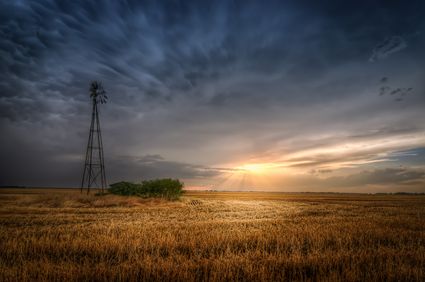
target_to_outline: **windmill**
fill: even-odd
[[[99,103],[102,104],[106,103],[107,99],[106,93],[100,82],[93,81],[90,86],[90,97],[92,101],[92,115],[85,160],[83,175],[81,185],[81,193],[83,188],[87,188],[87,194],[89,193],[91,187],[95,187],[100,188],[102,193],[106,187],[106,181],[104,161],[103,146],[102,142],[98,108]]]

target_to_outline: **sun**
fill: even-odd
[[[275,167],[273,164],[265,163],[251,163],[247,164],[244,164],[240,166],[236,167],[238,169],[243,172],[247,172],[251,173],[260,174],[264,173],[270,170]]]

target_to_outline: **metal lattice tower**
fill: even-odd
[[[107,97],[103,88],[100,82],[93,81],[90,86],[90,96],[92,100],[92,115],[88,142],[86,151],[86,155],[81,185],[81,193],[83,188],[87,188],[87,195],[90,191],[90,188],[95,187],[100,188],[102,194],[107,186],[105,172],[103,148],[98,109],[98,105],[106,103]]]

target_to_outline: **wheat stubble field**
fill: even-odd
[[[391,195],[303,194],[204,192],[189,192],[179,201],[148,200],[108,195],[104,197],[80,195],[79,191],[59,189],[0,189],[0,281],[153,281],[283,281],[294,280],[317,281],[425,281],[425,196]]]

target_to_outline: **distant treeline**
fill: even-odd
[[[123,181],[117,183],[111,184],[108,190],[111,194],[130,196],[138,196],[146,198],[151,197],[156,197],[165,198],[171,200],[177,199],[182,195],[183,191],[183,183],[177,179],[173,179],[167,178],[165,179],[159,179],[143,181],[140,183],[135,183]]]

